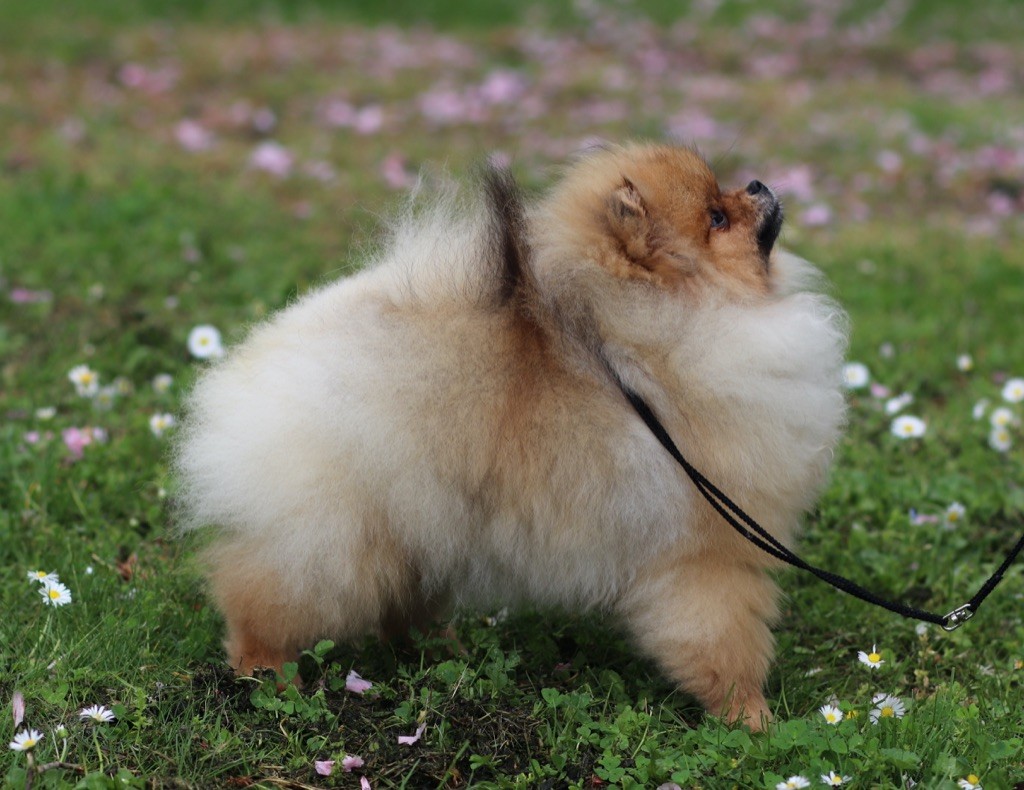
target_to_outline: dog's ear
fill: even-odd
[[[606,217],[611,235],[630,262],[654,273],[658,273],[663,279],[676,280],[682,275],[692,273],[696,266],[689,257],[675,250],[667,243],[658,218],[652,211],[636,186],[629,178],[623,176],[622,182],[611,194],[606,202]]]
[[[611,193],[606,204],[606,216],[612,236],[620,243],[627,256],[635,263],[641,263],[650,257],[653,251],[652,247],[654,226],[648,207],[636,186],[628,178],[623,177],[622,184]]]

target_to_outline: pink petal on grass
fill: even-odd
[[[397,740],[399,745],[413,745],[420,739],[424,732],[426,727],[425,723],[418,725],[414,735],[408,736],[398,736]]]
[[[333,770],[335,763],[333,760],[325,760],[323,761],[315,761],[314,765],[316,773],[323,776],[330,776]]]
[[[350,670],[346,678],[346,690],[353,693],[362,694],[372,688],[372,682],[366,680],[353,670]]]
[[[350,772],[357,768],[361,768],[365,765],[363,758],[355,755],[346,755],[342,761],[342,767],[345,772]]]
[[[12,700],[12,707],[14,722],[14,728],[17,729],[24,719],[25,709],[25,703],[23,695],[20,691],[15,691]]]
[[[360,777],[360,790],[372,790],[370,783],[366,777]]]

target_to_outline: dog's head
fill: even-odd
[[[680,293],[690,300],[718,295],[730,300],[756,299],[773,291],[773,249],[782,224],[782,208],[773,191],[757,180],[731,191],[723,191],[704,159],[692,149],[654,145],[602,149],[587,155],[574,165],[537,214],[540,246],[570,244],[619,280],[647,282],[665,291]]]

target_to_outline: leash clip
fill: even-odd
[[[953,610],[944,617],[945,623],[941,626],[945,631],[950,632],[954,631],[973,616],[975,612],[970,604],[965,604]]]

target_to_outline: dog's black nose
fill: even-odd
[[[767,189],[763,183],[757,180],[753,180],[746,186],[746,191],[749,195],[754,196]]]

